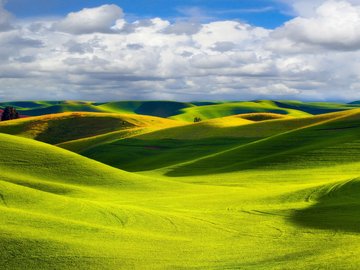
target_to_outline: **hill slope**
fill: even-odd
[[[275,102],[266,100],[264,101],[242,102],[228,102],[219,104],[211,105],[199,106],[186,108],[181,110],[182,113],[171,117],[173,119],[181,120],[186,121],[193,121],[194,117],[199,117],[203,120],[221,117],[239,114],[254,113],[258,112],[282,114],[299,117],[308,116],[311,114],[298,110],[278,107]]]
[[[203,157],[207,155],[213,154],[261,139],[292,130],[307,126],[338,117],[342,112],[330,114],[303,118],[294,118],[273,114],[247,114],[213,119],[177,127],[171,127],[133,136],[131,138],[108,141],[90,148],[83,149],[67,148],[73,150],[77,151],[83,155],[121,169],[132,171],[144,171],[157,169]],[[247,119],[265,120],[255,122]]]
[[[145,260],[138,265],[146,264],[154,253],[145,251],[155,242],[177,244],[185,241],[171,235],[173,225],[165,220],[165,214],[158,210],[146,209],[139,200],[142,196],[149,200],[160,192],[167,196],[181,193],[177,190],[192,190],[185,185],[172,183],[171,192],[164,189],[169,183],[158,179],[155,184],[152,179],[134,175],[115,169],[56,147],[23,138],[0,134],[1,155],[0,160],[0,212],[2,217],[0,221],[0,265],[1,269],[31,269],[64,268],[90,269],[94,268],[111,269],[122,267],[133,267],[142,252]],[[179,221],[183,218],[174,216],[173,219]],[[189,226],[195,225],[190,221],[185,221]],[[138,202],[136,206],[134,204],[133,200]],[[137,250],[135,255],[132,249]]]
[[[127,101],[111,102],[99,103],[83,101],[23,101],[21,102],[8,102],[0,103],[0,107],[13,106],[22,114],[30,116],[38,116],[48,114],[67,112],[100,112],[109,113],[136,114],[163,117],[167,117],[179,114],[181,109],[194,106],[193,104],[180,102],[168,101]]]
[[[116,131],[127,131],[131,133],[131,129],[138,128],[150,127],[154,129],[161,127],[166,127],[180,125],[176,121],[160,118],[147,116],[133,115],[124,115],[104,113],[65,113],[33,117],[9,121],[0,122],[0,132],[26,137],[53,144],[89,137]]]
[[[119,113],[134,113],[142,115],[149,115],[153,116],[164,117],[164,118],[179,114],[181,109],[195,106],[189,103],[169,101],[122,101],[120,102],[111,102],[103,104],[97,107],[105,111],[109,111]]]
[[[221,138],[202,135],[196,148],[190,138],[181,141],[190,145],[187,155],[191,157],[191,162],[170,167],[165,170],[147,172],[153,178],[127,173],[48,144],[0,133],[0,269],[234,269],[357,269],[360,264],[359,232],[359,180],[360,162],[359,153],[359,110],[307,118],[271,120],[253,123],[243,119],[226,119],[224,123],[204,123],[188,125],[193,127],[210,125],[213,130],[230,128],[243,129],[237,136],[224,138],[219,143],[229,140],[228,150],[214,143]],[[163,143],[164,130],[138,136],[141,144],[158,140]],[[219,149],[209,156],[197,158],[198,152],[214,147]],[[131,153],[123,147],[118,147],[116,153]],[[138,168],[147,163],[138,159]],[[170,142],[176,150],[178,141]],[[247,137],[255,142],[240,141]],[[163,163],[167,160],[162,158],[158,162]]]
[[[169,173],[169,175],[198,174],[204,174],[221,173],[256,168],[280,168],[284,169],[289,168],[304,167],[329,166],[343,163],[356,162],[360,161],[359,147],[360,137],[360,110],[353,110],[340,113],[330,114],[334,117],[323,121],[291,131],[272,136],[267,138],[243,145],[188,163]]]
[[[359,107],[355,102],[348,104],[324,102],[306,102],[282,100],[277,101],[265,100],[256,100],[254,101],[242,101],[204,102],[187,102],[165,101],[128,101],[106,102],[99,103],[86,101],[34,101],[4,102],[0,103],[0,108],[7,106],[13,106],[19,111],[21,115],[35,116],[65,112],[97,112],[110,113],[133,114],[148,115],[175,119],[192,122],[196,116],[204,120],[239,114],[252,113],[274,113],[299,117],[353,109]]]
[[[291,109],[298,110],[311,114],[315,115],[333,112],[348,110],[355,109],[359,107],[355,104],[332,103],[330,102],[312,102],[290,101],[275,101],[274,103],[279,107]]]

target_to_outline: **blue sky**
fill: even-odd
[[[360,100],[360,0],[213,0],[112,0],[0,0],[0,100],[65,100],[69,99],[106,101],[111,100],[177,100],[181,101],[212,100],[293,99],[319,101],[347,101]]]
[[[115,4],[121,7],[124,11],[129,19],[161,17],[165,19],[174,20],[185,19],[186,17],[197,16],[203,21],[207,21],[231,19],[241,20],[250,24],[267,28],[275,28],[292,18],[286,12],[287,7],[279,2],[266,0],[253,0],[251,1],[237,0],[155,0],[151,1],[147,0],[136,0],[132,1],[126,0],[115,0],[111,1],[101,0],[94,0],[90,1],[84,0],[67,1],[61,0],[8,0],[6,6],[9,11],[20,18],[28,17],[51,16],[63,16],[70,12],[77,11],[83,8],[89,8],[99,6],[105,4]]]

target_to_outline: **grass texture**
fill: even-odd
[[[280,115],[268,112],[234,115],[193,123],[127,114],[100,114],[96,113],[62,114],[15,120],[0,125],[0,131],[17,135],[0,134],[0,269],[358,269],[360,265],[360,226],[360,109],[341,110],[330,113],[313,116]],[[58,146],[40,142],[39,133],[49,142]],[[82,126],[81,131],[71,133],[77,125]],[[222,105],[218,103],[201,107]],[[93,125],[97,118],[99,126]],[[33,122],[38,123],[34,131]]]
[[[98,103],[86,101],[69,101],[30,101],[4,102],[0,103],[0,109],[9,106],[15,107],[23,116],[36,116],[68,112],[94,112],[109,113],[132,114],[147,115],[184,121],[193,122],[195,117],[199,117],[204,120],[240,114],[255,113],[272,113],[286,115],[294,117],[302,117],[359,108],[359,104],[355,102],[349,104],[322,102],[306,102],[282,100],[275,101],[267,100],[241,101],[198,102],[155,101],[123,101]]]

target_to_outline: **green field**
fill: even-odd
[[[68,112],[90,112],[109,113],[132,114],[155,116],[190,122],[193,122],[195,117],[199,117],[204,120],[240,114],[255,113],[272,113],[286,115],[296,117],[302,117],[359,108],[359,104],[356,101],[348,104],[341,103],[319,102],[306,102],[283,100],[256,100],[252,101],[229,101],[207,102],[186,102],[164,101],[130,101],[108,102],[99,103],[86,101],[32,101],[10,102],[0,102],[0,108],[8,106],[12,106],[16,108],[20,114],[27,116],[39,116],[49,114]]]
[[[293,101],[209,102],[205,103],[157,102],[115,102],[98,104],[90,102],[39,102],[5,103],[25,112],[42,111],[39,116],[0,122],[0,269],[255,269],[360,269],[360,110],[356,104],[324,103],[310,103]],[[194,116],[202,118],[201,122],[193,123]],[[51,110],[61,107],[61,113]]]

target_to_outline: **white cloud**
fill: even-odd
[[[196,34],[201,28],[201,24],[192,22],[187,22],[181,21],[173,24],[168,27],[167,28],[164,32],[164,33],[181,35],[182,34],[189,35]]]
[[[296,94],[299,94],[300,92],[299,90],[292,88],[291,88],[286,85],[282,83],[276,83],[278,84],[273,84],[271,85],[254,88],[252,90],[264,95],[280,96]]]
[[[288,22],[282,27],[276,30],[273,34],[276,39],[283,38],[291,40],[297,43],[302,43],[326,47],[327,48],[337,50],[355,50],[360,49],[360,6],[354,5],[346,1],[331,0],[323,3],[318,7],[316,8],[312,17],[298,17]]]
[[[359,3],[329,0],[313,5],[303,6],[302,13],[278,29],[272,30],[257,27],[237,21],[215,21],[203,23],[195,20],[171,22],[161,18],[144,19],[131,22],[126,20],[120,7],[109,5],[79,11],[58,19],[40,18],[24,21],[6,19],[4,30],[0,30],[0,99],[76,99],[97,100],[120,99],[166,99],[189,100],[278,98],[323,100],[330,99],[360,99],[359,85],[360,77],[360,38],[357,30],[360,26]],[[305,1],[292,1],[294,5],[301,2],[305,5]],[[0,8],[0,13],[9,14]]]
[[[297,16],[306,17],[313,17],[316,13],[316,9],[323,4],[329,0],[310,0],[312,1],[306,0],[276,0],[285,4],[289,5],[292,10],[293,15]],[[358,5],[360,4],[360,0],[347,0],[347,2],[354,5]]]
[[[78,12],[74,12],[67,15],[67,17],[60,21],[54,24],[54,29],[56,30],[73,34],[88,34],[98,32],[107,33],[111,31],[111,27],[115,25],[117,20],[119,20],[123,15],[122,9],[115,5],[105,5],[95,8],[86,8]]]

